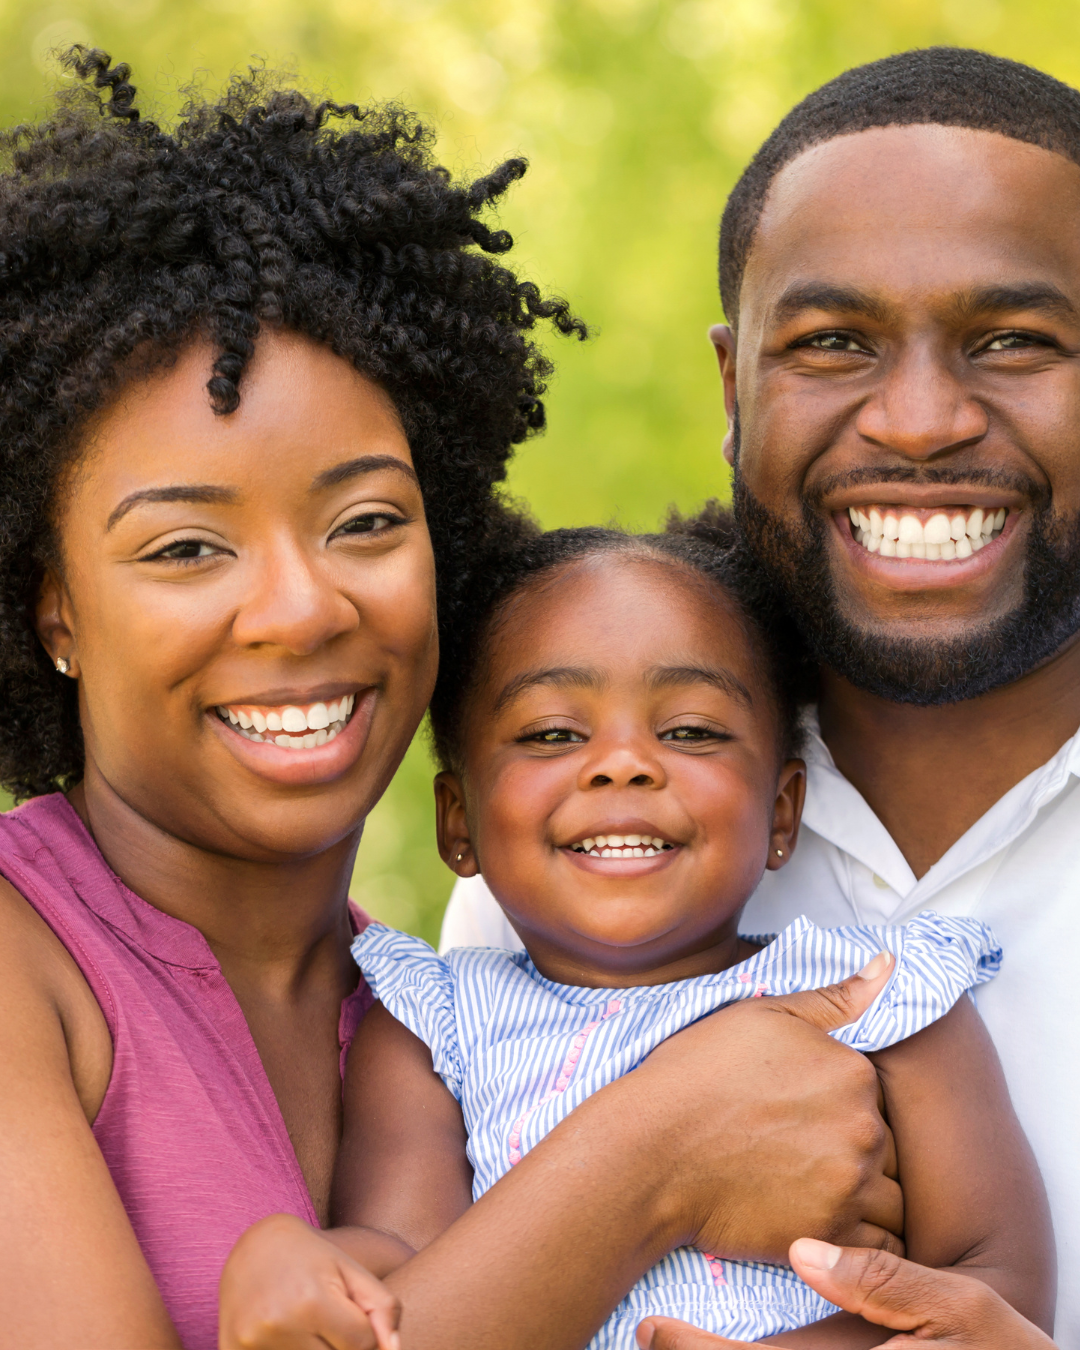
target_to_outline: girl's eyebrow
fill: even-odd
[[[524,672],[510,680],[503,688],[495,700],[493,711],[497,714],[525,689],[543,685],[550,685],[558,687],[598,688],[607,683],[609,677],[598,669],[579,667],[554,667]]]
[[[716,688],[748,706],[752,706],[752,694],[734,673],[723,667],[706,667],[691,665],[654,666],[646,673],[646,682],[655,689],[683,684],[704,683]]]

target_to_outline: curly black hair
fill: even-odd
[[[430,708],[430,734],[436,757],[443,769],[462,773],[464,729],[473,696],[483,677],[485,657],[509,598],[565,566],[606,552],[657,560],[700,574],[734,600],[760,657],[767,687],[775,700],[778,728],[778,750],[781,762],[798,754],[802,739],[800,711],[813,689],[814,674],[795,625],[784,614],[769,580],[747,552],[733,515],[714,498],[698,513],[687,518],[672,509],[664,533],[632,534],[613,528],[585,527],[542,532],[526,510],[505,505],[492,519],[469,586],[462,591],[460,608],[440,656],[440,670]]]
[[[907,51],[846,71],[807,96],[787,114],[757,152],[730,195],[722,218],[720,240],[720,290],[725,313],[731,324],[737,325],[742,278],[769,187],[778,173],[805,150],[818,143],[873,128],[927,124],[985,130],[1056,152],[1080,164],[1080,92],[1030,66],[973,49],[935,47]]]
[[[56,485],[78,451],[86,419],[113,397],[143,355],[166,361],[198,335],[218,351],[207,387],[214,410],[225,417],[239,406],[244,371],[263,327],[285,327],[322,342],[388,391],[407,434],[422,488],[435,555],[441,612],[456,613],[455,596],[471,575],[475,540],[484,538],[512,446],[545,424],[541,396],[551,365],[528,334],[545,319],[563,334],[587,334],[564,300],[547,298],[488,256],[506,253],[513,240],[478,218],[527,168],[515,158],[473,181],[455,181],[433,158],[433,134],[397,105],[316,103],[255,70],[234,79],[216,102],[193,98],[172,131],[140,117],[128,68],[101,51],[73,48],[65,60],[78,79],[59,95],[45,121],[0,132],[0,702],[0,782],[19,799],[68,786],[82,775],[83,753],[74,682],[57,677],[34,632],[33,609],[44,566],[60,560],[51,524]]]

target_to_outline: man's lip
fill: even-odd
[[[935,589],[951,589],[975,580],[992,571],[1015,534],[1021,514],[1010,510],[1000,535],[991,540],[969,558],[949,561],[932,561],[921,559],[884,558],[865,549],[852,535],[846,508],[842,516],[838,510],[832,517],[833,528],[854,566],[875,582],[899,591],[919,591]]]
[[[215,734],[234,757],[246,768],[258,777],[285,786],[305,786],[334,781],[348,771],[360,756],[366,743],[375,708],[377,691],[373,686],[358,692],[352,716],[344,729],[331,741],[311,749],[287,749],[270,742],[250,741],[218,716],[215,708],[208,709],[205,715]]]
[[[852,507],[890,506],[902,510],[906,507],[915,510],[944,510],[951,508],[1005,509],[1011,513],[1020,512],[1027,504],[1027,500],[1015,492],[971,486],[938,484],[879,483],[865,485],[828,494],[821,504],[821,509],[831,514],[846,512]]]

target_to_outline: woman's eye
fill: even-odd
[[[211,556],[221,551],[206,541],[195,539],[177,541],[150,555],[146,561],[163,559],[184,561]]]
[[[816,334],[801,345],[829,352],[865,352],[865,348],[851,335],[838,332]]]
[[[372,512],[360,515],[352,519],[337,529],[332,537],[347,535],[358,535],[379,532],[404,523],[404,517],[387,513]]]

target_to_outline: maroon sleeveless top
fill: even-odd
[[[232,1245],[248,1225],[273,1212],[289,1212],[317,1226],[316,1215],[278,1106],[242,1012],[203,935],[193,927],[154,908],[129,890],[109,868],[76,812],[61,793],[37,798],[0,817],[0,871],[44,919],[75,960],[103,1011],[113,1042],[113,1073],[92,1130],[186,1350],[217,1350],[217,1280]],[[339,1029],[342,1058],[372,997],[362,980],[356,992],[343,1001]],[[353,926],[359,932],[370,920],[353,906]]]

